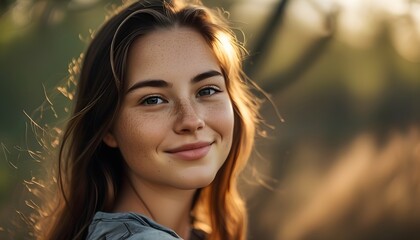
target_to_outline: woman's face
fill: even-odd
[[[120,112],[111,130],[104,139],[105,143],[110,146],[119,148],[128,167],[127,174],[132,181],[162,187],[167,187],[181,189],[194,189],[206,186],[212,182],[216,174],[228,156],[232,142],[234,123],[234,115],[232,105],[219,64],[212,51],[202,36],[194,30],[188,28],[179,27],[171,29],[163,29],[157,30],[135,41],[131,47],[128,58],[128,70],[126,76],[126,83],[125,94]]]

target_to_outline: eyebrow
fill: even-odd
[[[140,81],[136,83],[127,90],[126,93],[127,94],[137,89],[147,87],[166,88],[172,86],[172,84],[160,79],[150,79],[152,80],[148,80]],[[214,77],[217,76],[223,76],[223,74],[218,71],[214,70],[210,70],[199,74],[192,78],[191,81],[193,83],[197,83],[208,78]]]
[[[127,94],[137,89],[147,87],[151,87],[162,88],[169,87],[170,84],[167,82],[163,80],[143,80],[145,81],[140,81],[136,83],[127,90],[126,93]]]
[[[212,70],[199,74],[192,79],[191,81],[192,83],[196,83],[201,81],[205,79],[217,76],[222,76],[223,78],[223,74],[218,71],[215,70]]]

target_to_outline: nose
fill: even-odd
[[[196,110],[192,103],[184,101],[185,102],[180,103],[177,109],[176,115],[177,117],[176,122],[174,128],[175,132],[179,134],[185,134],[194,133],[199,130],[203,128],[204,128],[205,124],[204,120]]]

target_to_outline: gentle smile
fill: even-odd
[[[199,143],[188,144],[165,151],[166,152],[172,155],[177,158],[184,160],[197,160],[202,158],[205,157],[210,150],[213,143],[214,142],[197,142]]]

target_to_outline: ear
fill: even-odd
[[[103,140],[105,144],[112,148],[114,148],[118,147],[118,143],[117,143],[116,139],[112,133],[108,131],[106,135],[104,136]]]

